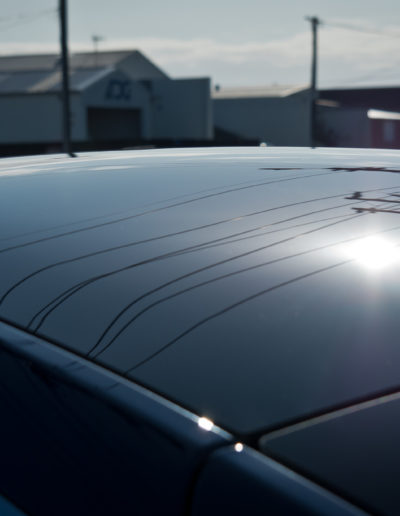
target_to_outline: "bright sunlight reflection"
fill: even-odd
[[[204,417],[200,417],[198,421],[198,426],[203,429],[207,431],[209,431],[213,429],[214,423],[210,420],[209,419]]]
[[[352,244],[348,248],[349,256],[354,259],[369,269],[374,270],[378,270],[387,267],[395,262],[399,262],[400,256],[399,248],[395,244],[384,238],[372,236],[360,240]]]

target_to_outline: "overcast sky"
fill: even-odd
[[[72,51],[93,50],[92,35],[97,34],[105,39],[99,43],[99,50],[118,49],[139,49],[173,77],[210,76],[214,84],[223,86],[252,86],[274,84],[305,84],[309,82],[311,53],[311,36],[310,25],[304,18],[308,15],[315,15],[325,22],[318,31],[320,44],[318,80],[320,87],[341,86],[400,84],[400,0],[258,0],[136,0],[69,0],[69,40]],[[0,54],[58,51],[58,37],[57,0],[12,1],[0,0]],[[337,25],[350,25],[365,31],[347,30]]]

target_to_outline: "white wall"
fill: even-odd
[[[107,75],[102,79],[96,82],[82,92],[82,103],[85,109],[88,107],[97,107],[119,109],[140,109],[141,113],[141,133],[143,138],[147,139],[152,137],[152,117],[150,95],[143,82],[139,81],[132,81],[126,74],[116,71]],[[87,127],[85,122],[85,134],[87,134]]]
[[[55,92],[51,94],[5,95],[0,97],[0,143],[23,143],[60,142],[62,138],[62,109],[61,96]],[[82,108],[78,96],[71,95],[71,131],[73,140],[82,140],[85,136]]]
[[[273,97],[219,98],[213,100],[214,118],[214,123],[216,127],[223,129],[244,138],[268,142],[275,145],[304,146],[310,145],[310,98],[309,91],[307,90],[285,97]]]
[[[211,139],[213,135],[212,104],[210,97],[210,79],[197,79],[177,80],[163,79],[140,81],[134,81],[124,73],[112,70],[92,84],[88,84],[82,92],[71,94],[71,132],[73,141],[84,141],[88,139],[87,116],[87,107],[94,107],[120,109],[139,109],[141,113],[141,134],[143,139],[181,139],[198,140]],[[0,143],[59,143],[62,139],[62,106],[60,93],[48,93],[44,94],[6,95],[0,96]]]
[[[212,102],[210,96],[210,81],[207,77],[198,79],[158,80],[151,81],[150,85],[153,108],[153,127],[152,136],[156,139],[177,139],[204,140],[213,138],[212,107]]]

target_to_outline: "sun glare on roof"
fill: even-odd
[[[395,263],[400,263],[400,255],[399,248],[392,242],[381,237],[371,236],[357,241],[351,244],[348,248],[348,252],[351,258],[352,258],[370,270],[379,270],[389,266]]]

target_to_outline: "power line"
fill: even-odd
[[[355,83],[363,83],[364,81],[368,82],[374,80],[378,80],[377,78],[379,75],[379,81],[386,80],[395,81],[400,80],[400,73],[398,69],[400,65],[400,61],[396,61],[390,66],[379,67],[373,70],[369,73],[345,79],[339,78],[338,77],[326,79],[323,81],[325,85],[321,89],[332,89],[325,84],[341,83],[339,84],[351,85]]]
[[[364,83],[371,84],[371,81],[375,81],[381,83],[383,88],[385,86],[383,82],[387,81],[386,85],[394,83],[398,84],[400,81],[400,74],[397,68],[400,63],[394,63],[391,67],[379,68],[367,75],[358,76],[347,79],[339,80],[340,84],[349,85],[355,85],[359,84],[364,87]],[[338,81],[336,77],[335,79],[325,80],[325,83],[329,82],[332,83],[336,80],[337,83]],[[325,86],[323,89],[332,89]],[[390,73],[389,77],[386,76]]]
[[[395,33],[382,30],[372,29],[365,27],[348,24],[343,23],[339,23],[320,21],[321,25],[330,27],[343,29],[345,30],[354,31],[367,34],[379,36],[383,36],[395,38],[400,38],[400,33]]]
[[[47,10],[32,12],[28,14],[21,14],[14,17],[7,17],[10,19],[15,21],[6,22],[7,18],[0,18],[0,27],[2,32],[6,31],[25,24],[37,21],[37,20],[51,16],[53,16],[57,13],[57,9],[47,9]],[[2,25],[3,22],[6,25]]]
[[[52,9],[37,10],[26,12],[21,14],[21,13],[9,16],[4,16],[0,17],[0,23],[4,21],[14,21],[15,19],[19,20],[27,18],[31,18],[33,16],[38,16],[52,12],[56,12],[56,8],[50,8]]]
[[[336,28],[370,35],[388,37],[398,39],[400,38],[400,33],[388,32],[390,31],[376,29],[372,29],[366,26],[355,25],[344,23],[337,23],[328,21],[324,21],[319,19],[319,26]],[[349,84],[360,83],[364,81],[368,81],[376,79],[377,74],[387,73],[394,72],[393,67],[397,65],[393,65],[389,66],[381,67],[371,72],[366,75],[354,77],[350,79],[344,80],[345,84]],[[343,81],[339,82],[343,83]]]

